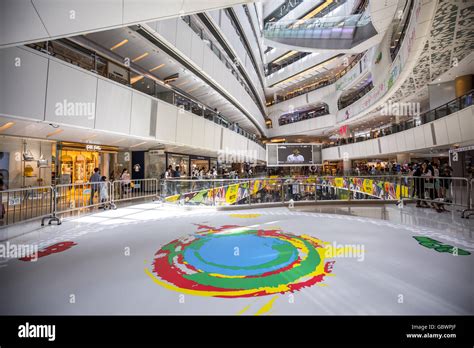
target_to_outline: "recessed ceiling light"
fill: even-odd
[[[15,123],[13,122],[8,122],[4,124],[5,125],[0,126],[0,131],[3,131],[12,127]]]
[[[134,77],[133,77],[130,79],[131,83],[132,84],[133,84],[139,81],[145,77],[142,75],[138,75]]]
[[[149,72],[152,72],[161,68],[166,65],[164,64],[164,62],[163,64],[161,64],[149,70]]]
[[[147,52],[146,52],[141,55],[133,59],[132,58],[132,62],[136,62],[144,58],[150,54]]]
[[[127,39],[125,39],[123,40],[110,48],[110,50],[114,50],[126,44],[126,42],[127,44],[129,40]]]
[[[56,130],[52,132],[47,134],[46,137],[48,137],[48,138],[54,135],[56,135],[63,132],[63,129],[58,128],[57,130],[56,128]]]

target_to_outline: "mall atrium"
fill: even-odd
[[[95,0],[1,0],[0,5],[0,209],[0,298],[0,315],[233,315],[321,315],[474,315],[474,203],[474,89],[474,1],[451,0]]]

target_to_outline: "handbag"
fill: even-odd
[[[34,159],[34,157],[31,151],[29,150],[27,150],[23,152],[23,159],[26,161],[33,161]]]
[[[25,166],[24,172],[24,176],[27,177],[33,177],[34,175],[34,170],[32,166],[28,164],[28,165]]]
[[[48,165],[48,160],[43,158],[43,155],[41,155],[37,162],[37,166],[40,168],[47,167]]]

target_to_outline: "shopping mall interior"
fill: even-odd
[[[474,84],[474,2],[454,0],[95,0],[1,0],[0,5],[0,78],[3,82],[0,97],[0,298],[0,315],[152,315],[299,316],[474,315]]]

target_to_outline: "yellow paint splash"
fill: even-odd
[[[240,315],[247,311],[250,307],[252,305],[247,305],[247,306],[242,309],[242,310],[237,313],[237,315]]]
[[[255,315],[261,315],[266,313],[269,311],[270,311],[273,306],[273,304],[278,297],[278,295],[274,296],[273,296],[271,300],[268,302],[255,313]]]
[[[261,214],[229,214],[230,217],[239,218],[255,218],[261,216]]]

